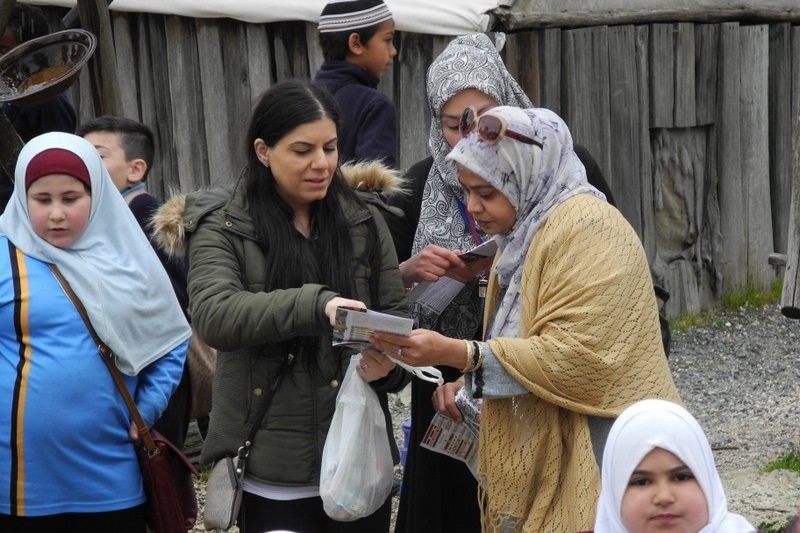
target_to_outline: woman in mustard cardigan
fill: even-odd
[[[463,138],[447,158],[457,165],[466,208],[486,234],[495,236],[498,247],[488,286],[485,317],[485,342],[449,338],[430,330],[418,329],[409,338],[377,333],[372,340],[381,350],[415,366],[448,365],[465,371],[464,391],[469,399],[482,399],[478,473],[483,532],[573,532],[592,528],[600,484],[599,467],[603,445],[614,418],[633,402],[652,397],[679,401],[661,342],[657,307],[646,257],[635,231],[587,180],[585,170],[575,154],[570,133],[562,119],[547,109],[494,108],[479,115],[468,107],[461,122]],[[450,384],[433,394],[437,409],[454,419],[461,419],[452,397],[461,384]]]

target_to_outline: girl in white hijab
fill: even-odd
[[[751,533],[757,530],[741,516],[728,512],[726,498],[709,443],[697,420],[681,406],[665,400],[649,399],[638,402],[627,408],[613,424],[604,452],[602,468],[602,487],[599,499],[595,533],[644,533],[650,531],[672,531],[686,533]]]

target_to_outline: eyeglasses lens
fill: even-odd
[[[490,115],[484,115],[478,119],[478,133],[480,138],[486,142],[491,143],[496,143],[502,135],[504,128],[502,121],[498,118]]]
[[[459,124],[459,132],[462,137],[468,135],[473,129],[475,125],[476,111],[471,107],[467,107],[464,111],[462,115],[461,120]]]

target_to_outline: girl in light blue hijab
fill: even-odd
[[[124,201],[114,186],[97,151],[88,141],[71,134],[55,132],[42,135],[30,141],[21,152],[16,169],[14,194],[0,220],[0,232],[27,255],[58,266],[86,308],[92,323],[101,339],[114,350],[120,371],[134,376],[146,366],[189,338],[190,329],[176,300],[164,296],[172,294],[172,287],[162,265]],[[48,149],[63,149],[74,153],[83,161],[91,178],[91,209],[88,226],[81,239],[68,248],[55,247],[37,235],[30,224],[25,183],[26,169],[34,157]]]
[[[146,530],[145,497],[134,441],[138,436],[129,411],[84,321],[49,267],[56,265],[85,307],[97,334],[113,351],[124,382],[146,425],[150,428],[164,410],[181,377],[190,330],[161,263],[110,178],[96,149],[83,138],[63,133],[49,133],[32,139],[21,151],[15,172],[15,190],[0,222],[0,413],[0,531],[114,531],[118,533],[142,533]]]

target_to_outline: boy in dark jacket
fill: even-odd
[[[397,124],[396,113],[392,100],[376,89],[380,79],[392,63],[397,51],[394,46],[394,23],[391,12],[382,0],[336,0],[328,2],[322,12],[319,23],[319,37],[325,60],[315,77],[315,82],[333,94],[340,109],[342,125],[339,131],[339,162],[343,163],[353,160],[378,160],[393,168],[397,168]]]
[[[181,259],[170,256],[152,242],[152,230],[149,225],[152,216],[161,205],[161,201],[146,192],[145,183],[154,158],[154,140],[152,132],[148,126],[130,119],[112,116],[102,116],[86,122],[78,128],[77,134],[83,137],[97,149],[115,186],[119,190],[153,247],[168,275],[178,300],[185,314],[188,307],[187,276],[188,265]],[[173,394],[166,409],[154,427],[179,448],[183,447],[189,425],[190,397],[189,373],[185,365],[181,382]]]

